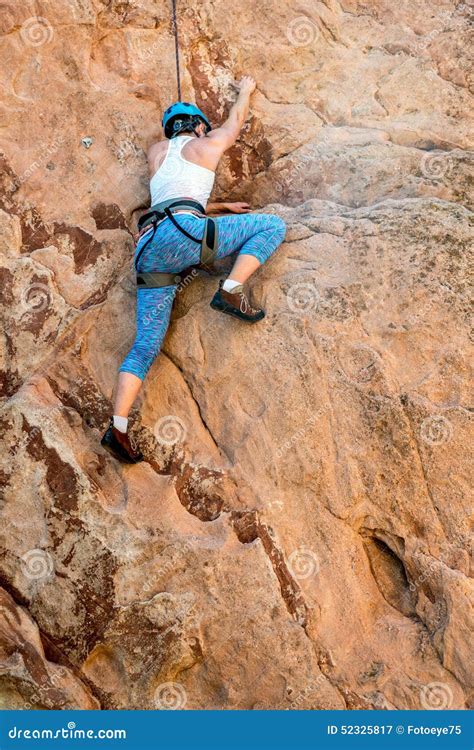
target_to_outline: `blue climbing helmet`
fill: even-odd
[[[190,126],[194,129],[203,121],[206,126],[206,135],[212,128],[210,122],[201,110],[194,105],[187,102],[176,102],[167,109],[164,113],[162,121],[162,125],[167,138],[171,139]]]

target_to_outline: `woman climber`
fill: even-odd
[[[265,315],[263,310],[252,307],[242,286],[261,264],[265,262],[283,241],[286,229],[284,222],[277,216],[269,214],[250,214],[246,203],[208,204],[220,158],[236,141],[248,115],[251,96],[256,86],[254,79],[246,75],[240,82],[238,97],[223,125],[213,131],[206,116],[196,106],[180,101],[166,110],[162,123],[166,139],[152,145],[148,151],[151,200],[151,209],[139,222],[139,233],[135,253],[135,263],[137,274],[137,320],[135,341],[120,368],[117,383],[113,418],[100,444],[118,459],[128,463],[140,462],[144,456],[133,446],[127,431],[129,413],[147,373],[159,351],[169,324],[172,306],[181,272],[193,266],[201,267],[239,251],[237,258],[227,279],[221,282],[210,304],[213,309],[250,323],[260,321]],[[208,216],[226,210],[238,215],[221,215],[214,220]]]

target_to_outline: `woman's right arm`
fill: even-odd
[[[209,133],[206,139],[213,143],[223,153],[235,143],[246,120],[248,115],[250,103],[250,98],[256,87],[256,82],[251,76],[244,76],[239,83],[239,94],[237,100],[232,107],[226,120],[223,125]]]

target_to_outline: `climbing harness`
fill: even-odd
[[[137,287],[142,288],[156,288],[178,284],[181,280],[180,274],[155,272],[141,273],[138,269],[138,263],[144,251],[153,238],[159,224],[168,217],[177,229],[189,239],[201,246],[200,257],[198,268],[206,268],[216,259],[218,244],[218,230],[217,223],[210,217],[206,216],[204,207],[197,201],[191,199],[183,198],[181,199],[173,199],[156,204],[138,221],[138,228],[140,233],[149,226],[153,227],[153,231],[138,253],[135,260],[135,267],[137,274]],[[190,211],[205,219],[203,238],[199,239],[192,235],[179,224],[173,214],[184,210]]]

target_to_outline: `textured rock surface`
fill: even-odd
[[[73,673],[78,670],[68,668],[64,663],[64,657],[56,652],[53,644],[48,644],[54,659],[60,658],[63,664],[49,661],[45,658],[44,645],[36,626],[28,616],[5,591],[0,590],[0,671],[2,679],[1,707],[10,709],[14,708],[27,709],[97,709],[100,705],[80,679]]]
[[[2,706],[157,708],[462,708],[472,702],[472,564],[469,460],[464,454],[470,438],[469,348],[473,341],[467,274],[472,228],[469,187],[472,171],[468,44],[470,4],[337,1],[288,3],[223,2],[181,3],[185,99],[195,99],[218,123],[232,100],[232,80],[247,71],[258,77],[258,88],[246,130],[221,167],[215,196],[241,198],[282,215],[288,223],[287,242],[252,282],[253,293],[269,311],[264,323],[249,329],[214,314],[208,306],[216,280],[202,276],[179,294],[165,350],[151,370],[133,425],[148,460],[138,467],[120,467],[97,446],[108,417],[116,369],[133,337],[132,231],[148,199],[145,149],[159,134],[160,111],[174,96],[174,51],[167,4],[163,0],[2,3],[2,68],[0,231],[5,328],[2,334],[2,450],[0,660]]]

